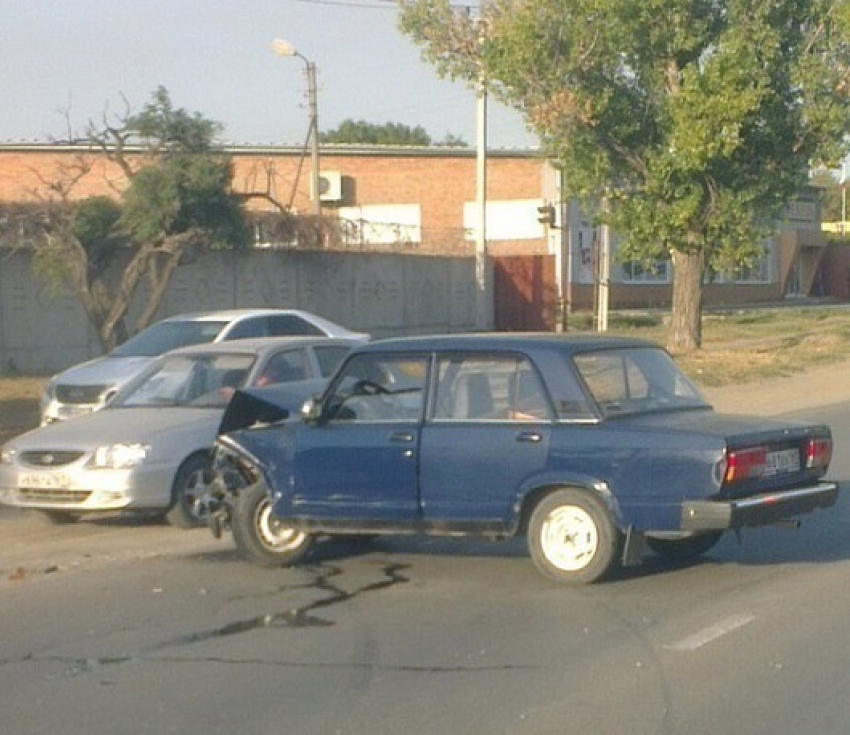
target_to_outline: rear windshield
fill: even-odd
[[[185,346],[212,342],[229,322],[223,321],[175,321],[161,322],[146,329],[112,351],[110,355],[118,357],[154,357],[176,348]]]
[[[575,365],[603,415],[608,416],[687,408],[706,407],[706,402],[692,383],[680,370],[668,353],[661,349],[640,347],[607,350],[577,355],[574,359]]]

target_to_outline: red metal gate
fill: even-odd
[[[501,256],[493,258],[494,288],[494,308],[495,328],[499,331],[553,331],[555,326],[556,292],[554,255],[530,255],[526,256]]]

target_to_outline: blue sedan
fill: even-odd
[[[709,551],[725,531],[784,521],[836,503],[838,485],[823,479],[832,456],[832,437],[828,426],[716,414],[663,348],[642,340],[595,336],[505,334],[422,337],[378,341],[358,347],[345,360],[321,397],[307,404],[301,421],[245,427],[219,436],[216,446],[217,481],[230,506],[229,520],[240,552],[256,562],[285,565],[299,561],[319,536],[388,534],[477,535],[496,539],[525,535],[532,560],[545,577],[562,582],[592,582],[605,576],[618,564],[637,564],[645,547],[664,556],[683,560]]]

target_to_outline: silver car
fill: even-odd
[[[14,438],[0,449],[0,504],[39,510],[56,523],[73,520],[86,513],[124,510],[159,511],[174,525],[187,528],[198,524],[203,511],[200,502],[210,480],[210,451],[226,406],[237,388],[286,383],[303,388],[305,395],[316,392],[358,340],[315,337],[280,337],[202,345],[179,349],[161,356],[139,376],[124,387],[104,409],[69,421],[52,423]]]
[[[195,344],[284,335],[322,336],[366,341],[368,334],[355,332],[309,312],[290,309],[236,309],[232,310],[191,313],[172,317],[152,325],[106,355],[70,368],[54,377],[47,385],[40,402],[42,424],[86,414],[100,409],[126,384],[139,374],[158,356],[170,350]]]

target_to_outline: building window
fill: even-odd
[[[750,265],[746,265],[740,266],[728,272],[715,272],[710,280],[719,284],[761,284],[770,283],[770,274],[768,254],[766,252]]]
[[[344,244],[351,246],[409,246],[422,244],[420,205],[410,205],[366,205],[354,207],[342,207],[338,209],[341,222],[342,235]]]
[[[627,262],[622,265],[624,282],[635,283],[640,283],[663,284],[669,283],[669,261],[665,260],[647,263],[640,261],[631,261]]]

